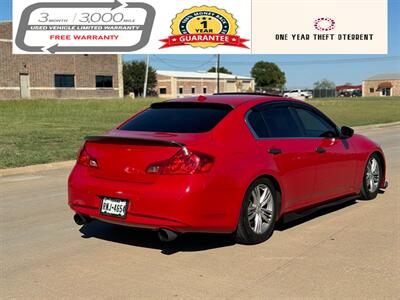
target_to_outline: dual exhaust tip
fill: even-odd
[[[74,220],[76,224],[80,226],[90,223],[93,220],[89,217],[81,214],[75,214],[73,217]]]
[[[162,228],[158,230],[158,236],[160,240],[160,241],[165,242],[170,242],[174,240],[178,237],[178,233],[174,231],[168,229]]]
[[[158,232],[158,238],[163,242],[170,242],[174,240],[178,237],[178,233],[174,231],[165,228],[161,228]],[[89,223],[93,220],[89,217],[81,214],[76,213],[73,217],[74,220],[77,225],[81,226]]]

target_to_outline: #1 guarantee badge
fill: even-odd
[[[159,40],[165,44],[160,49],[164,48],[189,45],[193,47],[207,48],[222,45],[244,48],[248,48],[244,43],[248,41],[248,39],[244,39],[237,35],[237,21],[232,14],[223,9],[207,6],[196,6],[184,10],[176,15],[171,24],[172,35],[165,39]]]

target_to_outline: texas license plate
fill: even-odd
[[[101,203],[101,208],[100,213],[104,215],[112,216],[114,217],[125,218],[127,213],[127,209],[129,201],[127,200],[118,199],[106,197],[103,197]]]

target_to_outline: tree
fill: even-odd
[[[257,87],[262,88],[266,88],[270,89],[281,88],[285,85],[286,82],[285,73],[281,71],[279,67],[275,64],[270,62],[260,61],[255,64],[251,70],[251,74],[255,81]]]
[[[129,62],[125,62],[123,67],[124,87],[124,93],[128,94],[132,92],[137,96],[143,95],[144,81],[145,80],[146,64],[144,61],[131,61]],[[147,92],[152,90],[156,87],[157,83],[157,77],[156,72],[150,65],[149,68],[148,77]]]
[[[232,74],[232,72],[231,72],[227,69],[224,67],[219,67],[219,73],[228,74]],[[210,72],[215,73],[216,71],[216,67],[212,67],[207,71]]]
[[[336,86],[334,82],[327,79],[323,79],[319,81],[318,81],[313,84],[314,85],[314,89],[335,89]]]

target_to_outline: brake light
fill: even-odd
[[[152,174],[169,175],[182,175],[189,174],[204,173],[210,171],[214,162],[214,158],[208,155],[202,153],[189,151],[185,148],[175,154],[174,156],[167,160],[159,162],[153,164],[148,167],[147,172]]]
[[[77,164],[88,167],[97,168],[98,166],[97,160],[89,155],[89,154],[85,148],[85,146],[83,146],[80,151],[77,158]]]

